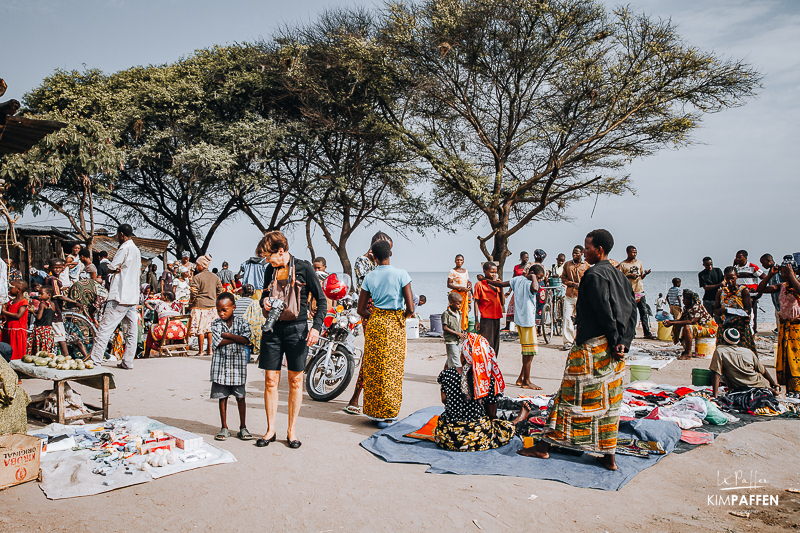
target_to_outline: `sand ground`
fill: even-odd
[[[425,474],[426,465],[387,464],[357,445],[377,429],[366,419],[341,412],[353,387],[346,394],[329,403],[316,403],[305,396],[297,432],[304,445],[298,450],[289,449],[282,440],[262,449],[233,438],[220,445],[234,453],[239,462],[199,469],[95,496],[55,501],[47,500],[35,482],[0,491],[0,531],[11,533],[19,531],[287,531],[310,532],[362,531],[561,531],[592,532],[781,531],[800,529],[800,495],[785,492],[786,488],[800,486],[800,421],[780,420],[756,423],[723,435],[712,444],[684,454],[670,456],[641,473],[618,492],[576,488],[557,482],[522,478]],[[209,399],[208,357],[137,360],[135,370],[117,373],[117,389],[111,393],[111,416],[145,415],[200,434],[210,441],[219,429],[217,401]],[[409,341],[401,418],[440,401],[436,378],[443,365],[445,352],[440,340]],[[708,497],[722,494],[718,479],[738,472],[759,477],[765,487],[751,493],[780,495],[779,507],[756,507],[748,519],[728,514],[737,508],[709,506]],[[558,389],[566,353],[543,345],[533,367],[533,379],[549,393]],[[248,427],[255,434],[264,432],[263,373],[251,364],[247,381]],[[651,377],[656,382],[676,385],[690,383],[691,367],[707,366],[708,360],[675,361]],[[517,342],[503,342],[499,359],[508,383],[513,384],[521,366]],[[282,382],[277,435],[285,438],[286,382]],[[49,384],[30,379],[23,384],[29,393],[40,393]],[[88,399],[95,400],[98,391],[75,386]],[[228,422],[234,428],[239,422],[232,402]],[[522,390],[510,384],[505,393],[514,396]]]

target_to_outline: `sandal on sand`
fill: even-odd
[[[221,428],[217,435],[215,436],[215,440],[222,441],[223,441],[230,437],[231,435],[230,431],[226,428]]]
[[[360,408],[356,406],[349,405],[342,409],[345,413],[353,415],[360,415],[361,413],[361,408]]]
[[[237,434],[237,437],[242,440],[251,440],[254,438],[246,428],[241,428]]]

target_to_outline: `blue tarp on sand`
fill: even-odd
[[[417,411],[408,417],[378,432],[361,442],[362,447],[388,462],[429,464],[428,473],[474,475],[500,475],[559,481],[577,487],[607,490],[619,490],[639,472],[657,463],[665,455],[646,458],[616,455],[617,471],[607,471],[592,457],[586,454],[577,457],[553,452],[547,460],[521,456],[516,453],[522,446],[521,438],[516,437],[507,445],[497,449],[478,452],[454,452],[441,449],[433,442],[403,436],[422,427],[434,416],[442,413],[444,407],[434,406]],[[655,420],[636,420],[620,422],[619,437],[659,441],[668,454],[673,450],[681,437],[681,431],[675,423]]]

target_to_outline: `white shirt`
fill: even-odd
[[[0,258],[0,304],[4,304],[9,301],[8,292],[8,274],[7,265],[5,261]]]
[[[135,245],[132,240],[128,240],[121,245],[109,267],[110,270],[122,269],[119,273],[111,275],[111,279],[108,300],[115,301],[123,305],[135,305],[139,303],[140,287],[141,256],[139,250]]]

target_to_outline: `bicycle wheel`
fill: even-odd
[[[91,352],[95,340],[96,332],[94,325],[88,318],[79,313],[67,311],[63,313],[63,318],[66,335],[66,342],[70,355],[78,351],[77,344],[82,343],[86,349],[87,353]]]
[[[559,336],[563,335],[563,297],[557,297],[555,301],[553,316],[554,325],[553,327],[553,331],[555,335]]]
[[[542,312],[541,326],[542,338],[545,344],[549,344],[551,338],[553,333],[553,322],[552,311],[551,307],[550,302],[546,302]]]

